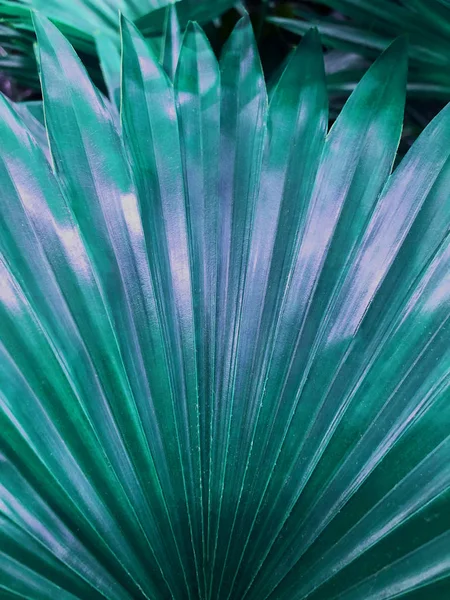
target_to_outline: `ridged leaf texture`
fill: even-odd
[[[394,42],[366,73],[329,132],[324,68],[317,31],[306,34],[272,93],[269,102],[249,18],[239,21],[218,63],[201,28],[190,23],[180,46],[168,44],[160,62],[134,25],[122,17],[121,77],[110,81],[121,114],[99,94],[69,43],[51,22],[35,16],[46,125],[37,105],[19,109],[0,99],[0,598],[7,600],[139,599],[214,600],[376,600],[405,596],[413,600],[450,597],[450,319],[450,194],[450,110],[445,108],[426,129],[393,173],[392,169],[402,128],[407,52],[404,39]]]

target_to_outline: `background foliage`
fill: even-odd
[[[175,4],[182,29],[190,19],[200,21],[205,28],[215,51],[219,53],[233,26],[245,10],[249,12],[257,34],[259,48],[267,81],[276,81],[285,64],[286,58],[310,26],[318,27],[326,53],[325,60],[329,96],[331,100],[330,118],[334,120],[345,100],[369,65],[394,38],[407,33],[409,44],[409,68],[407,90],[406,118],[400,153],[404,153],[423,128],[450,98],[450,3],[445,0],[253,0],[181,0]],[[159,47],[166,17],[165,7],[173,0],[74,0],[69,3],[58,0],[0,0],[0,84],[3,91],[14,100],[41,99],[34,50],[35,38],[31,22],[30,8],[37,8],[54,21],[75,47],[97,85],[102,89],[106,88],[99,61],[99,48],[107,59],[113,50],[112,43],[118,48],[117,10],[121,10],[127,17],[136,22],[141,31]]]

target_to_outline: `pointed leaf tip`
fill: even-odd
[[[406,83],[408,59],[408,35],[402,35],[394,40],[380,55],[371,67],[368,70],[366,74],[388,69],[404,78],[404,86],[406,90]]]
[[[144,41],[144,38],[140,31],[133,21],[126,16],[122,14],[120,21],[120,30],[122,38],[122,44],[123,42],[123,34],[126,33],[130,39],[135,40],[139,39]],[[152,45],[146,43],[146,48],[147,46],[150,51],[153,56]]]
[[[167,77],[166,73],[156,55],[153,47],[147,41],[133,22],[124,17],[121,23],[122,57],[122,87],[126,85],[126,80],[130,81],[136,77],[139,79],[143,76],[145,80],[155,78],[162,76]]]
[[[305,56],[307,55],[312,58],[317,70],[316,75],[319,78],[325,78],[325,76],[322,47],[319,33],[316,27],[308,30],[308,31],[294,50],[288,63],[288,68],[299,60],[303,62]]]
[[[290,107],[296,111],[299,96],[307,93],[307,87],[313,94],[312,103],[316,105],[317,110],[321,113],[323,118],[327,119],[328,109],[328,101],[325,72],[322,48],[317,28],[311,28],[292,52],[277,84],[272,90],[271,103],[277,98],[276,102],[281,101],[286,108]]]
[[[199,33],[205,34],[201,26],[195,21],[189,20],[188,22],[185,30],[186,34]]]
[[[335,129],[336,124],[344,120],[344,115],[348,113],[349,120],[346,126],[351,122],[356,123],[354,110],[357,106],[365,111],[371,106],[381,113],[390,114],[393,119],[392,123],[399,136],[401,131],[406,92],[408,57],[407,40],[406,36],[401,36],[392,42],[375,61],[366,72],[347,101],[331,130]]]
[[[182,43],[182,47],[191,45],[191,40],[195,40],[195,43],[198,49],[204,49],[206,48],[212,52],[212,49],[208,38],[202,27],[195,21],[189,21],[184,34]]]
[[[311,27],[302,38],[303,39],[299,42],[301,43],[308,42],[311,44],[317,44],[321,45],[320,35],[318,30],[317,27]]]
[[[119,13],[119,20],[121,32],[123,29],[127,29],[128,31],[132,31],[136,29],[134,25],[123,13]]]
[[[247,11],[245,11],[245,12],[242,16],[237,22],[233,30],[233,32],[251,27],[253,31],[253,29],[250,17]]]
[[[92,100],[97,97],[97,92],[84,65],[70,42],[60,30],[47,18],[35,11],[33,15],[33,23],[37,39],[39,71],[44,102],[47,110],[51,103],[56,100],[60,101],[63,94],[68,102],[71,93],[75,91],[86,98],[89,96]]]
[[[31,13],[33,27],[35,31],[39,49],[40,47],[40,40],[44,37],[48,37],[48,32],[52,32],[52,28],[57,29],[49,20],[48,18],[42,15],[36,10],[32,10]]]
[[[397,51],[404,53],[407,55],[408,51],[409,43],[409,35],[406,33],[395,38],[387,48],[386,51],[391,49],[397,49]]]
[[[72,45],[66,37],[52,21],[37,10],[33,10],[31,13],[33,26],[36,34],[38,50],[39,52],[47,40],[53,47],[60,43],[67,47],[73,49]]]
[[[218,63],[215,54],[205,33],[201,27],[195,22],[190,22],[185,32],[182,43],[175,79],[175,87],[179,92],[183,91],[206,94],[207,90],[215,89],[220,78]]]
[[[252,61],[258,72],[262,73],[262,68],[255,36],[252,24],[248,12],[237,22],[232,32],[222,50],[221,59],[222,67],[231,60],[233,62],[241,56],[243,52],[249,51],[252,56]],[[230,58],[234,55],[234,59]]]
[[[239,20],[234,27],[225,45],[225,47],[232,45],[242,45],[242,41],[251,38],[256,46],[256,42],[254,32],[251,20],[249,15],[246,12]]]

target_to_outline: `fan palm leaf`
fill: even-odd
[[[45,117],[45,137],[37,108],[17,108],[0,98],[0,432],[0,593],[2,598],[57,599],[324,599],[446,598],[450,589],[450,431],[449,260],[450,111],[442,110],[392,173],[402,125],[407,53],[404,40],[398,40],[370,67],[329,132],[325,75],[317,32],[310,32],[301,42],[269,100],[249,19],[240,21],[225,48],[219,65],[200,27],[190,24],[184,36],[173,84],[135,26],[122,18],[121,122],[93,85],[74,50],[54,25],[36,16]]]

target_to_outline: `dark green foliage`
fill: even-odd
[[[49,20],[35,16],[45,118],[40,103],[15,106],[0,98],[0,598],[40,600],[185,600],[377,600],[398,597],[445,600],[450,595],[450,348],[449,341],[450,197],[450,108],[444,109],[425,130],[392,174],[402,126],[407,72],[406,40],[398,39],[372,64],[328,132],[328,103],[320,40],[315,30],[305,35],[269,96],[249,18],[238,22],[218,61],[199,25],[189,24],[180,44],[176,20],[170,20],[160,56],[127,18],[121,20],[122,76],[116,79],[117,54],[102,45],[111,103],[97,90],[70,44]]]

